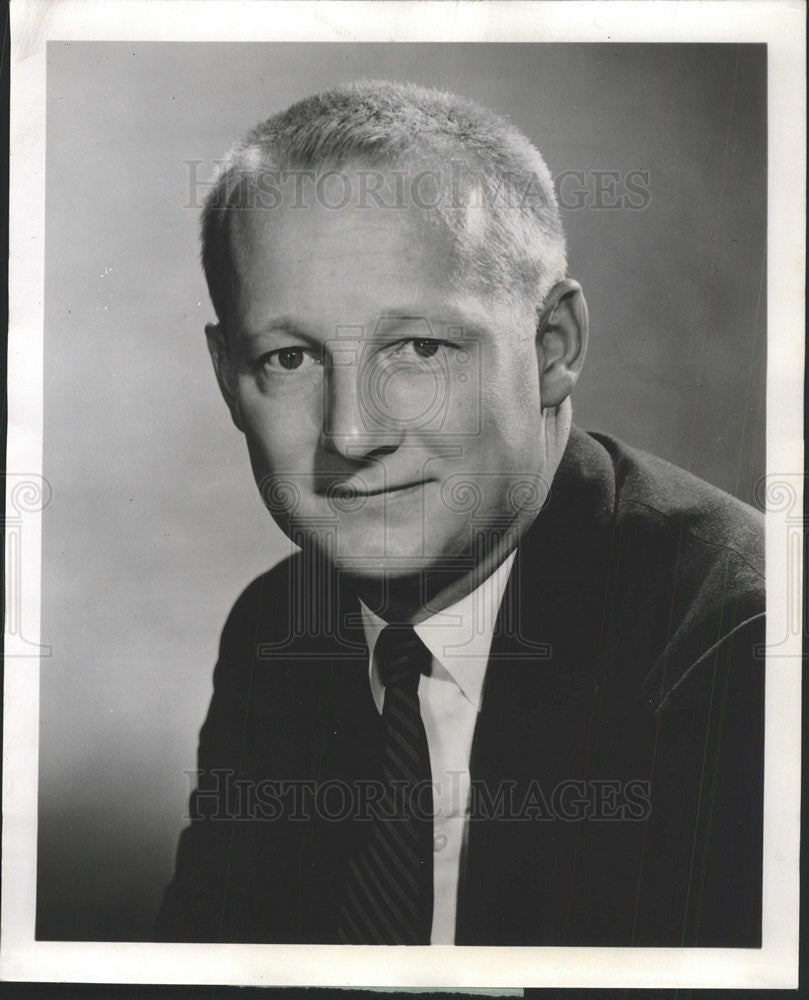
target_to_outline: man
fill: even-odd
[[[307,99],[259,126],[233,151],[205,207],[202,256],[218,323],[206,329],[216,377],[235,424],[244,433],[257,483],[273,517],[302,551],[251,584],[237,602],[223,631],[213,699],[200,736],[198,785],[159,918],[158,935],[167,940],[399,944],[750,946],[760,943],[763,669],[755,651],[764,640],[761,522],[753,510],[662,461],[571,426],[571,398],[587,345],[587,310],[580,286],[566,275],[564,238],[550,175],[537,151],[510,123],[458,97],[407,85],[365,82]]]

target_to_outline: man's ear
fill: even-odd
[[[542,407],[552,407],[560,405],[570,394],[578,379],[586,352],[589,326],[587,305],[579,283],[567,277],[555,285],[548,294],[537,325],[536,345],[540,375],[540,398]]]
[[[236,379],[232,364],[225,331],[220,324],[207,324],[205,330],[208,347],[220,390],[230,411],[234,423],[240,431],[244,432],[244,425],[236,393]]]

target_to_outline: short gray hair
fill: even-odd
[[[202,217],[202,261],[213,304],[223,324],[228,311],[233,270],[229,219],[234,209],[244,205],[245,191],[260,192],[268,177],[296,171],[321,172],[359,166],[384,170],[440,164],[438,187],[462,197],[444,198],[429,206],[451,237],[463,278],[495,297],[525,296],[540,308],[550,288],[566,274],[565,239],[552,178],[540,153],[519,130],[504,118],[469,100],[434,89],[385,81],[361,81],[306,98],[258,125],[230,151],[206,200]],[[473,201],[481,211],[482,224],[470,226],[469,206]]]

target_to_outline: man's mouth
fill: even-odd
[[[353,486],[346,484],[333,488],[331,495],[337,499],[350,500],[360,498],[368,498],[378,496],[386,496],[399,495],[415,491],[424,485],[425,480],[418,480],[392,485],[388,484],[377,488],[372,488],[362,485]]]

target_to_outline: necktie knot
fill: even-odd
[[[377,641],[375,653],[381,681],[386,688],[396,687],[417,690],[420,674],[429,672],[432,656],[411,625],[389,625],[384,628]]]

